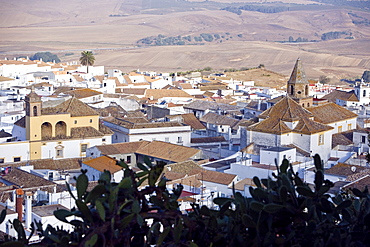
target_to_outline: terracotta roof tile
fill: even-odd
[[[370,186],[370,175],[365,175],[365,176],[344,186],[343,185],[343,189],[347,189],[352,188],[350,189],[356,188],[360,190],[361,191],[365,190],[366,186],[368,189]]]
[[[193,188],[195,187],[198,188],[202,186],[202,182],[201,182],[199,174],[195,174],[195,175],[188,176],[181,178],[172,180],[167,182],[167,184],[180,184],[190,186]]]
[[[124,154],[135,153],[141,146],[145,146],[146,145],[150,142],[147,141],[137,141],[139,142],[134,142],[120,143],[105,145],[97,145],[96,148],[100,150],[104,155],[109,155]]]
[[[95,169],[96,170],[103,172],[106,170],[112,173],[112,174],[117,172],[123,169],[124,168],[118,165],[117,164],[117,160],[116,160],[113,158],[106,156],[101,156],[94,159],[89,160],[84,162],[84,164],[89,166]]]
[[[192,127],[190,128],[197,130],[206,129],[206,127],[196,118],[194,114],[190,113],[188,114],[182,114],[181,116],[183,120],[183,124],[184,123],[188,125]]]
[[[239,120],[221,115],[211,112],[207,113],[207,114],[200,118],[200,121],[203,122],[211,124],[222,125],[227,125],[231,127],[232,127],[237,124]]]
[[[296,121],[303,117],[309,118],[313,116],[312,113],[307,110],[301,106],[295,101],[288,96],[287,96],[283,98],[273,106],[268,109],[260,114],[258,118],[265,118],[272,117],[281,119],[281,120],[289,122]]]
[[[186,174],[188,174],[195,168],[203,169],[201,168],[202,167],[192,160],[188,160],[186,161],[180,162],[166,165],[164,169],[164,172],[169,171]]]
[[[166,171],[163,175],[166,179],[171,180],[175,180],[183,178],[187,175],[186,174],[177,172],[170,171]]]
[[[192,98],[192,96],[184,91],[179,89],[147,89],[145,92],[145,96],[143,97],[147,98],[160,99],[166,97],[179,97]]]
[[[348,135],[346,135],[343,133],[337,133],[332,135],[332,148],[334,148],[339,145],[351,145],[353,144],[352,140],[348,138]]]
[[[127,75],[125,75],[123,76],[126,83],[128,84],[132,84],[132,82],[129,76]]]
[[[174,162],[180,162],[185,161],[190,159],[200,152],[202,152],[200,150],[188,147],[178,145],[165,142],[157,141],[153,141],[145,146],[141,146],[136,152],[136,153],[152,157],[154,157]]]
[[[67,188],[63,187],[65,186],[58,185],[55,183],[45,179],[39,176],[29,173],[18,168],[14,168],[7,174],[2,176],[2,178],[10,183],[22,188],[24,191],[28,188],[36,191],[38,189],[44,190],[48,190],[50,192],[54,191],[53,190],[55,186],[59,192]]]
[[[292,132],[292,131],[281,119],[274,117],[270,117],[262,121],[252,125],[247,128],[249,130],[253,131],[270,133],[275,134],[279,134],[279,135]]]
[[[121,92],[127,94],[140,95],[144,95],[146,90],[145,88],[123,88],[122,87]]]
[[[293,132],[300,133],[308,135],[321,132],[326,131],[333,129],[335,129],[333,127],[316,122],[307,118],[304,117],[300,119],[296,127],[294,128]]]
[[[238,130],[240,126],[247,127],[252,125],[258,122],[258,118],[254,118],[250,119],[245,119],[239,120],[239,122],[235,125],[231,129]]]
[[[356,118],[358,115],[336,104],[332,103],[327,103],[322,105],[308,108],[309,111],[313,114],[315,121],[325,124],[328,124],[350,119]]]
[[[98,92],[98,91],[87,88],[82,88],[84,89],[78,89],[64,92],[64,93],[75,97],[79,99],[81,99],[89,97],[99,95],[104,93]]]
[[[0,81],[10,81],[15,79],[13,79],[8,77],[0,76]]]
[[[113,116],[114,117],[123,117],[127,112],[127,111],[123,109],[120,105],[112,105],[102,108],[93,108],[94,110],[98,112],[101,117]]]
[[[359,101],[355,93],[354,94],[354,90],[350,91],[350,92],[338,90],[335,90],[322,97],[321,99],[325,99],[333,103],[336,103],[336,99],[338,99],[346,101],[350,101],[359,102]]]
[[[81,167],[81,163],[82,161],[92,159],[89,157],[85,157],[81,158],[77,158],[59,159],[45,159],[33,160],[18,162],[12,163],[11,167],[17,167],[21,166],[30,165],[34,166],[34,169],[41,169],[60,170],[58,171],[63,170],[80,169]],[[8,166],[8,164],[7,164],[3,166]]]
[[[77,75],[73,75],[73,76],[76,80],[78,82],[83,82],[84,80],[81,76]]]
[[[342,163],[338,163],[338,164],[324,171],[325,174],[328,174],[342,176],[349,176],[355,173],[358,173],[368,168],[366,168],[366,167],[354,165],[350,165]],[[352,167],[355,167],[355,172],[353,172]]]
[[[230,185],[235,179],[237,176],[232,174],[222,173],[223,172],[212,171],[203,169],[193,169],[189,174],[189,175],[193,175],[198,174],[198,178],[204,181],[222,184],[226,185]]]
[[[251,186],[255,187],[255,185],[253,181],[254,180],[250,178],[246,178],[244,179],[239,181],[235,183],[234,188],[235,186],[235,190],[244,191],[246,187],[247,189]],[[231,188],[232,188],[232,186],[228,187]]]
[[[88,116],[99,115],[97,112],[87,105],[76,98],[74,97],[73,97],[68,100],[54,107],[42,108],[42,114],[46,115],[50,115],[64,113],[62,114],[70,113],[72,117],[81,116]]]

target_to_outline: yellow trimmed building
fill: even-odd
[[[42,108],[42,103],[41,98],[32,90],[30,94],[25,97],[26,116],[16,122],[13,129],[12,134],[19,143],[29,142],[28,148],[27,157],[21,157],[20,160],[31,160],[49,158],[65,158],[86,157],[86,148],[97,145],[111,144],[111,137],[113,132],[102,124],[99,119],[99,114],[89,106],[74,97],[54,107]],[[14,161],[9,158],[4,161],[9,162]],[[0,159],[2,154],[0,150]]]

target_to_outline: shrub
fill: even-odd
[[[246,198],[234,190],[233,198],[215,198],[214,203],[220,208],[216,210],[194,203],[192,213],[182,214],[178,209],[178,199],[182,190],[182,185],[177,186],[171,193],[166,188],[166,179],[160,177],[164,164],[152,165],[148,159],[142,164],[138,163],[139,172],[135,172],[122,162],[118,163],[125,168],[123,180],[118,183],[112,183],[110,172],[103,172],[98,185],[89,192],[86,191],[88,183],[85,171],[77,178],[77,196],[75,197],[77,208],[70,210],[58,210],[53,213],[59,220],[71,224],[76,228],[71,232],[49,226],[43,231],[41,223],[37,223],[33,231],[37,230],[44,238],[41,243],[42,246],[162,246],[354,246],[368,246],[370,242],[369,232],[370,228],[370,196],[366,188],[363,192],[356,189],[352,190],[353,195],[344,192],[333,197],[326,193],[334,185],[329,180],[325,180],[322,163],[319,156],[315,154],[315,181],[312,187],[303,181],[293,169],[286,158],[279,167],[276,163],[277,173],[268,178],[260,179],[254,176],[253,181],[256,187],[248,188],[252,197]],[[23,228],[17,219],[12,223],[19,234],[18,244],[28,244]],[[149,184],[144,188],[138,188],[147,180]],[[75,216],[79,219],[67,220],[68,216]],[[5,219],[4,210],[0,218]]]

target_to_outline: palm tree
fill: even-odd
[[[81,51],[80,63],[85,66],[87,66],[87,74],[88,72],[88,68],[94,64],[95,58],[92,52],[93,51],[83,51],[82,53]]]

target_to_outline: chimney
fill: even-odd
[[[23,201],[24,191],[21,189],[16,189],[16,211],[18,215],[18,220],[22,222],[23,214]]]
[[[25,196],[26,201],[25,202],[25,225],[26,229],[30,229],[31,224],[32,220],[32,197],[33,193],[31,192],[27,192]]]

